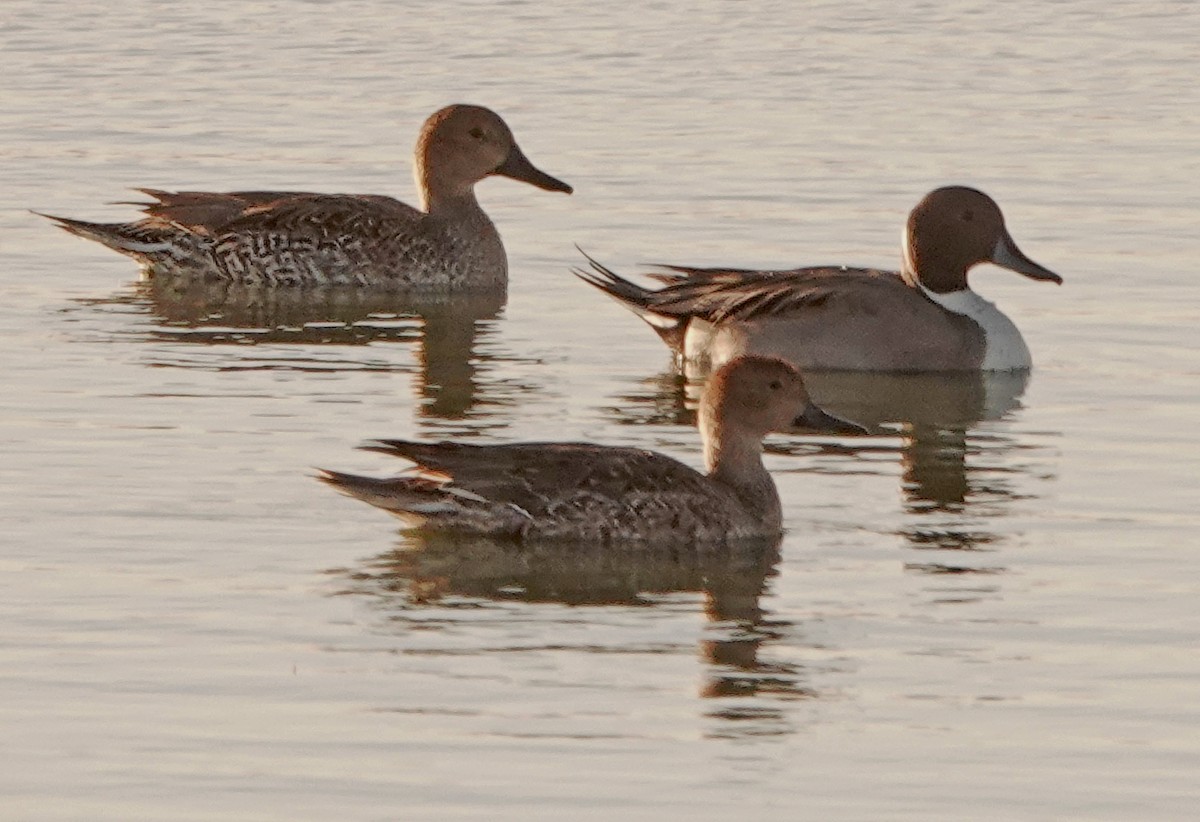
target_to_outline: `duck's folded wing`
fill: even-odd
[[[267,191],[212,192],[194,191],[173,192],[150,188],[137,188],[139,192],[153,198],[155,202],[134,202],[148,217],[176,224],[197,232],[212,235],[243,231],[302,230],[306,227],[376,222],[380,220],[416,220],[422,215],[418,210],[393,198],[380,195],[324,194],[309,192]]]
[[[247,206],[236,218],[221,226],[220,233],[231,234],[255,232],[296,234],[315,231],[325,234],[341,232],[366,233],[385,225],[390,226],[408,221],[415,223],[423,216],[422,212],[393,198],[377,195],[298,194]]]
[[[150,188],[136,188],[138,192],[154,198],[155,202],[142,202],[134,201],[121,203],[139,206],[144,213],[150,217],[177,224],[191,230],[212,235],[220,231],[224,226],[242,216],[250,209],[263,206],[286,198],[320,196],[310,192],[260,191],[224,192],[183,191],[174,192]]]
[[[693,268],[678,266],[663,266],[672,273],[657,276],[664,288],[644,293],[644,306],[646,310],[662,316],[697,318],[713,323],[750,320],[819,307],[833,300],[873,301],[877,297],[885,301],[900,290],[909,289],[895,272],[872,269],[819,266],[783,271],[757,271],[721,268]]]
[[[711,480],[675,459],[646,450],[579,443],[526,443],[499,445],[473,445],[457,443],[421,443],[399,440],[384,440],[364,447],[413,461],[426,476],[449,478],[449,486],[497,504],[513,506],[537,520],[554,519],[564,522],[578,522],[581,518],[605,516],[624,520],[644,516],[672,516],[681,504],[711,505],[714,499]]]

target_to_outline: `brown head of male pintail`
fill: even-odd
[[[589,258],[592,270],[575,273],[645,319],[680,356],[719,363],[747,353],[779,357],[804,370],[904,371],[1001,371],[1027,369],[1032,364],[1028,349],[1013,321],[968,287],[968,271],[986,261],[1036,280],[1061,283],[1061,277],[1029,259],[1012,240],[996,202],[978,190],[956,186],[933,190],[910,212],[904,233],[902,270],[898,272],[836,266],[820,266],[781,271],[663,266],[670,272],[650,275],[664,285],[656,290],[640,286]]]

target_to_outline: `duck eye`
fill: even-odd
[[[469,130],[469,135],[476,139],[483,139],[484,133],[482,129],[478,127],[475,127]]]

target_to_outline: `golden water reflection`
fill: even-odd
[[[456,421],[468,415],[487,398],[481,396],[481,373],[492,357],[480,352],[481,344],[492,334],[507,299],[503,291],[446,296],[416,295],[352,287],[292,289],[261,288],[225,283],[197,283],[155,279],[142,281],[112,297],[84,304],[131,307],[150,316],[154,326],[141,331],[150,342],[187,343],[209,346],[332,346],[344,351],[377,343],[412,343],[418,368],[415,390],[420,399],[418,414],[423,417]],[[327,356],[315,363],[312,358],[272,359],[268,367],[244,350],[223,368],[290,368],[296,370],[413,370],[408,363],[393,363],[372,347],[370,357]],[[189,363],[174,361],[174,365],[184,367]],[[213,367],[207,358],[201,367]]]
[[[338,593],[373,597],[391,626],[407,626],[406,614],[442,607],[460,607],[463,600],[635,608],[680,607],[676,594],[700,594],[707,626],[697,652],[704,665],[699,696],[714,699],[767,696],[783,700],[818,697],[803,666],[760,659],[762,648],[785,637],[794,642],[795,625],[772,616],[761,604],[779,562],[779,541],[684,550],[639,546],[596,546],[566,543],[527,545],[489,539],[406,534],[397,548],[363,563],[361,567],[336,572],[348,582]],[[760,706],[754,710],[759,729],[766,715],[784,722],[784,712]],[[728,703],[709,715],[737,719],[743,706]]]

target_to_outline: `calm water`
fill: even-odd
[[[1196,430],[1200,385],[1196,265],[1200,202],[1200,13],[1190,2],[925,4],[898,18],[866,4],[651,5],[633,13],[596,3],[427,4],[279,2],[97,5],[9,0],[0,9],[0,251],[2,356],[0,550],[0,786],[5,818],[28,820],[577,818],[1190,819],[1200,798],[1200,567]],[[569,276],[577,244],[623,271],[650,261],[779,266],[833,262],[894,266],[904,213],[930,187],[973,183],[997,197],[1023,250],[1067,279],[1060,289],[985,269],[973,281],[1020,325],[1038,363],[1029,384],[826,380],[813,386],[833,408],[873,422],[867,438],[773,437],[768,460],[784,496],[789,532],[776,555],[695,558],[510,551],[492,544],[420,544],[400,536],[392,519],[313,482],[314,465],[379,472],[401,467],[351,447],[370,436],[587,439],[652,447],[697,462],[689,389],[646,327]],[[508,245],[513,278],[508,303],[442,306],[322,304],[139,290],[131,261],[56,231],[27,208],[90,218],[126,218],[129,186],[293,188],[411,195],[409,153],[420,120],[449,101],[483,102],[505,114],[533,162],[577,186],[570,199],[497,179],[480,190]]]

